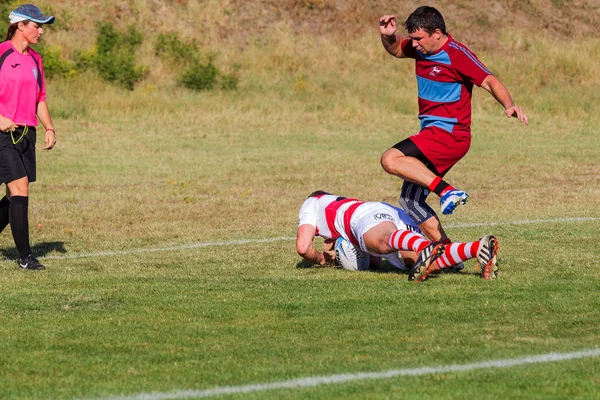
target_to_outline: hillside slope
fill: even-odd
[[[414,3],[399,2],[391,9],[388,1],[378,0],[366,1],[358,0],[266,0],[247,1],[243,0],[216,1],[212,0],[144,0],[54,0],[40,2],[40,6],[53,11],[58,19],[57,28],[67,29],[70,36],[74,37],[78,43],[87,42],[92,39],[95,25],[101,21],[110,21],[118,25],[127,26],[133,24],[147,35],[175,31],[202,44],[235,43],[242,45],[250,38],[262,35],[279,24],[285,23],[291,34],[351,37],[377,28],[377,19],[381,14],[396,13],[401,21],[416,7]],[[500,31],[515,30],[563,38],[599,36],[597,26],[600,19],[600,2],[593,0],[503,0],[499,1],[483,0],[475,2],[461,0],[445,1],[432,1],[427,4],[437,7],[445,16],[449,30],[464,41],[482,48],[496,45],[501,39]]]
[[[182,77],[190,65],[179,62],[189,57],[185,46],[193,46],[202,62],[213,57],[222,74],[239,76],[238,95],[252,97],[252,104],[268,109],[279,106],[282,99],[314,109],[336,104],[340,97],[355,102],[339,108],[344,113],[363,110],[362,104],[380,104],[386,100],[404,112],[412,113],[414,77],[411,64],[397,62],[384,51],[379,40],[378,16],[395,12],[401,22],[417,7],[414,3],[398,3],[395,10],[382,0],[263,0],[253,1],[231,0],[41,0],[38,4],[44,11],[57,17],[56,25],[47,28],[42,43],[68,62],[75,60],[79,51],[93,54],[100,22],[110,22],[118,29],[135,28],[143,35],[143,43],[135,53],[135,63],[148,71],[143,80],[134,84],[144,94],[164,89],[163,95],[170,96],[182,87]],[[596,0],[522,0],[478,1],[453,0],[448,2],[431,1],[444,14],[449,32],[476,52],[491,70],[498,75],[520,101],[560,114],[592,115],[600,90],[589,90],[599,86],[600,38],[596,25],[600,19],[600,2]],[[96,85],[98,106],[107,107],[119,92],[113,93],[95,72],[73,71],[64,82],[64,94],[58,92],[56,83],[53,91],[65,104],[57,103],[65,116],[80,114],[81,102],[75,104],[63,99],[73,97],[74,92],[86,94],[86,105],[91,108],[90,85]],[[160,33],[174,34],[184,43],[183,50],[174,55],[157,54],[156,44]],[[43,62],[48,66],[52,58],[46,57]],[[389,82],[394,82],[395,88],[387,88]],[[488,107],[488,101],[476,107]],[[111,96],[100,96],[110,91]]]

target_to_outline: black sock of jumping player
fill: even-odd
[[[455,190],[455,188],[446,182],[440,177],[436,177],[433,182],[432,182],[428,188],[439,196],[441,197],[444,193],[450,190]]]
[[[9,217],[11,229],[13,236],[13,238],[21,259],[23,259],[31,254],[31,250],[29,240],[28,211],[28,197],[24,196],[12,196],[10,201],[9,212]]]
[[[10,202],[6,196],[0,200],[0,231],[1,233],[4,229],[9,223],[9,210]]]

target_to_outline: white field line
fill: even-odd
[[[177,251],[219,246],[232,246],[248,244],[273,243],[274,242],[295,240],[295,237],[282,236],[282,237],[259,239],[246,239],[226,241],[195,243],[166,247],[147,248],[123,250],[119,251],[110,251],[91,253],[84,253],[64,255],[59,255],[39,257],[39,259],[50,260],[59,260],[83,258],[105,257],[167,251]],[[600,220],[600,218],[594,217],[574,217],[572,218],[540,219],[530,220],[522,220],[502,222],[469,223],[444,225],[445,228],[461,228],[514,225],[579,222],[596,221]]]
[[[64,259],[69,259],[89,257],[101,257],[121,255],[126,255],[142,253],[147,253],[165,251],[175,251],[218,246],[228,246],[250,244],[269,243],[281,241],[295,240],[295,237],[274,237],[276,238],[256,239],[246,239],[229,241],[194,243],[190,244],[166,247],[148,248],[124,250],[120,251],[109,251],[93,253],[82,253],[78,254],[37,257],[40,259],[50,260],[55,259],[59,260]]]
[[[298,389],[323,385],[336,384],[364,380],[384,379],[403,376],[418,376],[434,374],[459,372],[495,368],[508,368],[516,366],[539,363],[546,363],[594,357],[600,356],[600,349],[589,349],[576,352],[566,353],[550,353],[519,358],[495,360],[466,364],[456,364],[444,366],[392,370],[377,372],[354,373],[324,376],[317,376],[301,378],[277,382],[252,384],[239,386],[227,386],[204,390],[183,390],[168,392],[143,393],[129,396],[109,397],[104,400],[159,400],[214,397],[224,395],[266,391],[280,389]]]

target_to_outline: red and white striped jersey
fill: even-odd
[[[413,220],[401,209],[382,202],[365,202],[352,198],[347,198],[329,194],[322,194],[309,198],[302,204],[299,214],[299,225],[308,224],[314,226],[317,235],[327,239],[336,239],[341,236],[354,244],[361,244],[363,234],[380,222],[391,221],[400,229],[404,229],[419,233],[420,231]]]
[[[350,225],[350,220],[357,207],[365,203],[354,198],[347,198],[329,194],[321,194],[321,195],[310,197],[302,204],[299,214],[299,225],[308,224],[316,227],[316,234],[326,239],[335,239],[341,236],[356,244],[356,239],[352,233]]]

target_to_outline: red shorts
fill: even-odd
[[[448,172],[469,150],[471,141],[471,134],[467,131],[457,131],[450,133],[442,129],[435,127],[428,127],[409,138],[432,164],[442,176]]]

